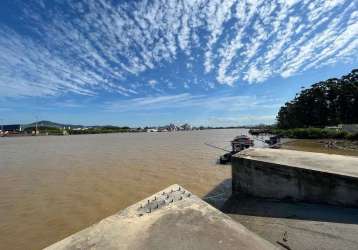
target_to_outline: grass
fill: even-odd
[[[300,139],[339,139],[358,140],[358,133],[354,134],[352,134],[342,131],[337,131],[332,129],[314,128],[297,128],[293,129],[272,129],[272,133],[282,137]]]
[[[336,140],[333,147],[326,147],[331,139],[292,139],[282,144],[282,149],[296,150],[303,151],[322,153],[331,154],[348,155],[353,156],[358,156],[358,141],[353,141],[344,139],[340,139]]]

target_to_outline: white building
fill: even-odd
[[[187,130],[185,131],[192,130],[192,126],[186,123],[187,124],[185,124],[181,126],[182,130]]]
[[[353,134],[354,134],[358,133],[358,124],[341,124],[337,126],[340,127],[342,131],[347,132]]]

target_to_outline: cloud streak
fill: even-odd
[[[104,106],[105,111],[120,113],[126,112],[151,111],[167,109],[171,110],[188,108],[197,109],[204,111],[216,111],[235,112],[259,108],[262,109],[270,109],[277,108],[282,104],[283,100],[266,96],[256,97],[258,96],[232,95],[211,96],[203,95],[195,95],[188,93],[181,93],[183,94],[171,95],[166,95],[145,97],[107,102]]]
[[[172,65],[178,64],[187,65],[187,69],[197,73],[196,77],[211,76],[213,80],[209,87],[222,84],[233,85],[240,81],[251,83],[261,82],[276,76],[288,77],[307,70],[341,62],[356,60],[353,55],[358,53],[358,8],[355,1],[333,1],[327,0],[305,1],[287,1],[273,0],[269,1],[209,0],[173,0],[113,2],[108,0],[88,1],[61,1],[51,3],[39,0],[35,2],[26,2],[17,7],[18,26],[12,26],[6,23],[0,24],[0,86],[3,90],[0,96],[34,96],[59,95],[69,93],[84,95],[96,95],[103,91],[134,98],[139,102],[143,102],[138,96],[148,95],[149,89],[170,90],[175,84],[189,88],[195,81],[189,81],[184,84],[167,79],[161,82],[150,78],[142,80],[148,74],[164,68],[169,72],[168,79],[174,73]],[[206,89],[208,85],[202,84],[201,88]]]

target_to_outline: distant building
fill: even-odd
[[[176,125],[174,124],[170,124],[168,127],[168,131],[177,131],[178,129]]]
[[[185,124],[181,126],[177,126],[174,124],[169,124],[169,125],[157,127],[146,127],[144,130],[144,131],[149,132],[170,132],[177,131],[188,130],[192,130],[192,126],[188,124]]]
[[[341,131],[349,133],[354,134],[358,133],[358,124],[340,124],[336,126],[326,126],[325,129],[329,129],[337,131]]]
[[[158,132],[168,132],[168,131],[167,127],[159,127],[158,130]]]
[[[326,126],[325,129],[333,130],[337,131],[341,131],[342,130],[342,126],[341,128],[338,124],[338,126]]]
[[[354,134],[358,133],[358,124],[341,124],[337,126],[340,127],[342,131],[347,132],[353,134]]]
[[[1,130],[1,127],[4,132],[6,131],[11,132],[21,132],[23,130],[21,125],[19,124],[13,124],[11,125],[2,125],[0,128]]]
[[[154,128],[148,128],[147,127],[146,132],[158,132],[158,129]]]
[[[188,124],[185,124],[181,126],[182,130],[189,131],[187,130],[192,130],[192,126]]]
[[[88,128],[87,127],[78,127],[78,128],[73,128],[73,129],[71,129],[71,130],[73,130],[73,131],[84,131],[84,130],[88,130]],[[64,128],[65,131],[65,128]],[[70,130],[70,129],[69,130]]]

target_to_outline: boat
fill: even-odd
[[[221,164],[226,164],[230,162],[231,162],[231,156],[234,155],[230,152],[231,153],[227,153],[221,156],[220,155],[219,162]]]
[[[268,144],[270,148],[280,148],[280,137],[278,136],[271,136],[269,139],[264,141],[264,142]]]
[[[232,155],[233,155],[241,151],[250,147],[254,146],[254,141],[249,137],[245,135],[241,135],[236,137],[231,141],[232,150],[229,152],[221,156],[220,155],[219,162],[221,164],[226,164],[231,162]]]
[[[253,140],[249,137],[245,135],[241,135],[236,137],[231,141],[232,151],[234,152],[238,152],[245,149],[253,146],[254,144]]]

